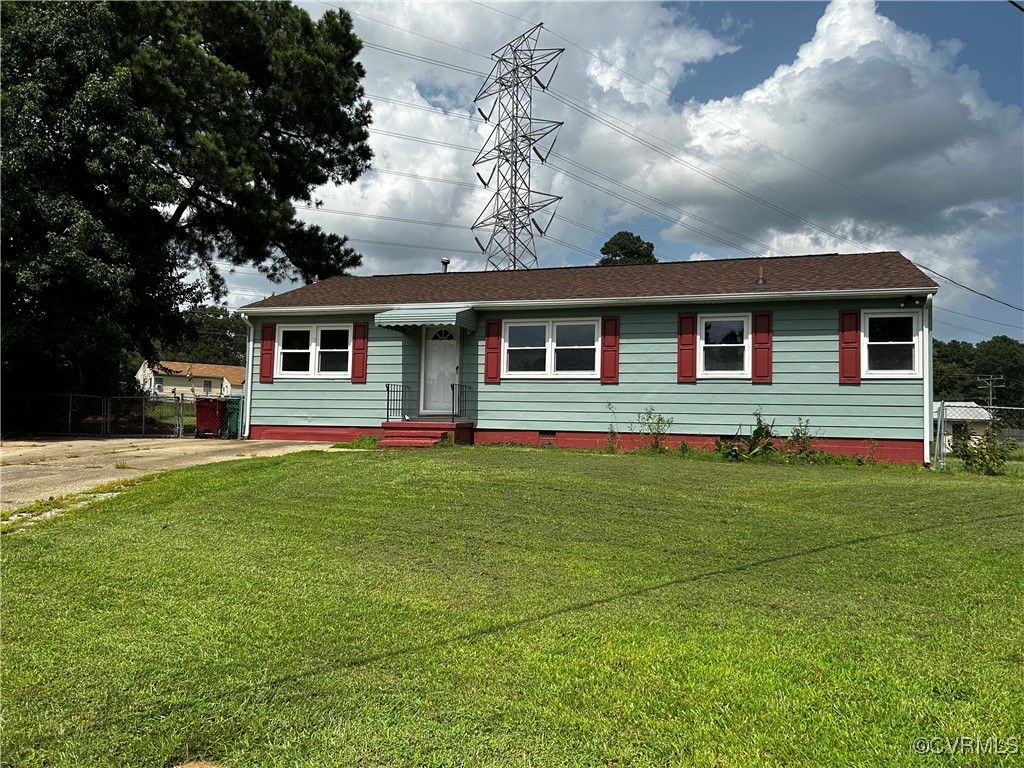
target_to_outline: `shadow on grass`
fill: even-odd
[[[697,582],[721,576],[736,574],[773,564],[801,558],[816,554],[929,531],[1023,517],[1023,513],[1005,513],[961,522],[931,525],[889,533],[859,537],[811,548],[665,581],[611,595],[577,603],[519,619],[511,620],[432,642],[409,646],[336,663],[330,666],[336,669],[357,668],[409,654],[433,650],[482,637],[498,634],[559,616],[582,611],[678,586]],[[324,666],[317,669],[278,677],[273,682],[278,683],[298,681],[328,668]]]
[[[929,525],[887,533],[858,537],[819,546],[668,580],[612,595],[575,603],[545,612],[499,623],[486,627],[430,642],[411,645],[353,659],[344,660],[262,681],[261,686],[277,686],[310,678],[328,670],[354,669],[416,653],[435,650],[475,639],[499,634],[568,614],[585,611],[605,605],[682,585],[752,570],[825,552],[834,551],[894,538],[932,531],[1024,517],[1023,513],[1004,513],[959,522]],[[80,734],[125,722],[128,718],[120,716],[98,720],[75,731]],[[151,713],[161,719],[187,706],[182,701],[155,711]],[[218,699],[252,690],[252,683],[244,683],[221,693]],[[44,743],[59,738],[55,735],[39,739]],[[61,734],[62,739],[69,734]]]

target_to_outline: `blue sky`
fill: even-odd
[[[732,95],[756,85],[780,63],[792,60],[802,44],[811,38],[827,2],[707,2],[673,4],[708,28],[721,29],[724,19],[731,19],[732,38],[741,48],[736,52],[713,60],[701,66],[699,76],[688,78],[680,84],[675,95],[700,101]],[[993,98],[1005,104],[1021,104],[1024,63],[1024,15],[1003,0],[966,2],[881,2],[878,9],[902,28],[923,34],[936,41],[955,38],[965,43],[957,62],[982,73],[986,92]]]
[[[435,271],[442,256],[452,258],[452,269],[482,269],[484,262],[468,229],[489,199],[470,164],[490,129],[471,117],[490,52],[543,20],[542,47],[565,47],[550,93],[534,95],[534,116],[564,121],[552,161],[534,171],[534,188],[563,196],[550,235],[537,243],[541,267],[591,263],[608,235],[625,228],[653,241],[659,257],[675,260],[893,249],[967,286],[1016,306],[1024,306],[1024,142],[1020,107],[1024,101],[1024,14],[1006,2],[880,2],[526,3],[482,2],[359,2],[345,4],[365,45],[366,91],[375,105],[372,139],[377,171],[346,187],[322,189],[318,195],[330,210],[300,214],[351,239],[365,257],[360,274]],[[979,341],[1001,332],[1024,340],[1024,313],[940,281],[936,336]],[[244,268],[228,278],[231,307],[291,286],[274,286]],[[338,2],[301,2],[316,17]],[[595,118],[614,121],[617,132]]]

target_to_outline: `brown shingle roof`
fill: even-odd
[[[244,309],[303,308],[441,303],[515,302],[522,301],[705,296],[725,296],[735,294],[783,294],[839,291],[920,290],[934,291],[939,286],[898,252],[885,252],[657,263],[650,265],[594,267],[573,267],[510,271],[436,273],[332,278],[247,305]],[[766,284],[754,284],[761,268]]]
[[[245,366],[222,365],[160,360],[154,369],[155,373],[164,373],[170,375],[191,375],[195,378],[225,378],[232,387],[239,387],[245,382]]]

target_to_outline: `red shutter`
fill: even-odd
[[[601,325],[601,358],[600,379],[602,384],[617,384],[619,380],[619,316],[607,316],[602,318]]]
[[[839,384],[859,384],[861,380],[860,345],[860,311],[840,311],[839,316]]]
[[[484,383],[500,383],[501,359],[501,343],[502,339],[501,330],[501,320],[487,320],[486,325],[484,371]]]
[[[353,323],[351,378],[352,383],[366,383],[367,377],[368,327],[368,323]]]
[[[269,324],[263,323],[261,331],[260,356],[260,374],[259,379],[260,383],[272,383],[274,379],[274,371],[276,328],[275,324]]]
[[[772,383],[772,312],[754,312],[752,317],[753,327],[752,362],[752,383]]]
[[[696,382],[697,378],[697,316],[693,313],[680,313],[678,317],[678,342],[677,357],[678,381],[683,383]]]

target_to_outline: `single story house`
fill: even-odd
[[[982,406],[972,401],[947,401],[933,403],[933,419],[936,431],[936,440],[940,439],[937,433],[939,426],[940,408],[942,419],[942,438],[947,451],[951,450],[954,440],[961,438],[976,440],[985,433],[993,418],[991,412]]]
[[[258,301],[241,309],[251,326],[244,431],[251,438],[346,440],[368,434],[386,436],[393,445],[426,436],[430,427],[447,429],[458,440],[480,443],[511,442],[578,447],[605,446],[611,423],[628,440],[631,426],[648,406],[672,421],[669,445],[710,446],[717,437],[750,431],[756,409],[784,435],[804,418],[821,449],[894,461],[929,463],[932,422],[931,369],[932,298],[939,286],[898,252],[884,252],[527,270],[336,277]]]
[[[183,396],[187,398],[204,397],[225,397],[242,392],[246,376],[245,366],[236,366],[161,360],[151,367],[144,361],[136,374],[136,379],[144,392],[156,396]]]

